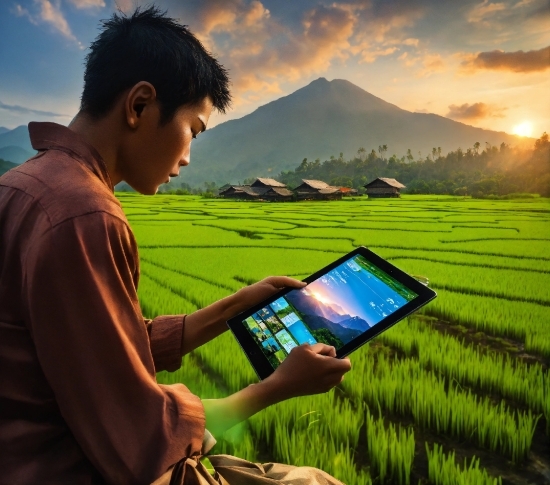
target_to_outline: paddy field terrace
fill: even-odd
[[[153,197],[117,193],[138,241],[141,265],[139,296],[144,315],[190,313],[270,274],[303,278],[362,244],[410,274],[427,277],[439,297],[414,316],[403,321],[351,355],[353,368],[340,386],[326,394],[293,399],[264,410],[219,438],[213,453],[230,453],[255,461],[274,461],[319,467],[350,485],[386,484],[501,484],[543,483],[550,478],[550,249],[550,204],[548,199],[503,200],[490,201],[440,196],[410,196],[386,200],[361,198],[329,202],[257,203],[163,195]],[[201,398],[223,397],[257,380],[254,371],[229,332],[184,357],[180,371],[158,374],[159,383],[182,382]]]

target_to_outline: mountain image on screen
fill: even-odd
[[[318,300],[304,291],[299,290],[288,293],[285,297],[300,313],[304,321],[310,329],[315,330],[326,328],[337,337],[345,344],[349,342],[370,328],[369,324],[362,318],[343,313],[342,308],[335,304],[327,304]]]

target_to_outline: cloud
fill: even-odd
[[[129,13],[129,12],[134,10],[137,6],[138,5],[137,0],[114,0],[115,8],[125,13]]]
[[[469,11],[467,18],[468,22],[473,23],[482,22],[486,21],[486,18],[491,16],[495,13],[506,9],[505,3],[491,3],[487,0],[477,5]]]
[[[15,4],[13,10],[12,8],[12,13],[19,17],[25,17],[32,23],[36,25],[37,25],[37,22],[34,17],[30,14],[29,10],[25,8],[18,4]]]
[[[482,52],[469,58],[462,62],[462,66],[467,70],[472,71],[480,69],[501,70],[516,72],[529,72],[542,71],[550,68],[550,46],[538,50],[509,52],[498,50],[487,52]]]
[[[417,72],[417,76],[421,77],[425,77],[435,73],[445,71],[445,64],[441,55],[437,53],[428,53],[423,56],[421,61],[423,67]]]
[[[69,39],[76,40],[69,26],[67,21],[60,10],[59,2],[55,5],[48,0],[35,0],[40,8],[39,18],[44,22],[49,24],[56,30]]]
[[[60,4],[59,0],[53,0],[53,4],[50,0],[34,0],[35,8],[36,13],[32,14],[30,11],[18,4],[15,5],[14,13],[18,16],[24,16],[28,18],[30,22],[36,25],[43,23],[47,24],[68,39],[77,43],[82,47],[72,32],[68,23],[60,9]],[[75,0],[83,3],[87,1],[95,1],[93,0]]]
[[[376,61],[379,57],[391,55],[399,49],[394,46],[392,47],[387,47],[383,49],[372,49],[366,50],[362,53],[361,58],[361,62],[370,63]]]
[[[9,105],[4,103],[0,100],[0,109],[6,110],[14,113],[39,115],[53,117],[68,117],[69,115],[62,114],[46,111],[38,110],[17,105]]]
[[[214,53],[221,50],[220,61],[230,69],[237,100],[246,92],[253,94],[265,93],[270,94],[282,92],[279,86],[281,82],[293,82],[313,74],[322,72],[331,66],[332,61],[346,59],[349,55],[349,39],[353,32],[355,21],[353,13],[347,8],[335,4],[328,6],[318,6],[303,13],[299,27],[293,29],[271,17],[270,11],[259,1],[255,0],[247,4],[239,0],[231,0],[220,4],[216,1],[210,0],[201,5],[202,10],[195,15],[200,21],[198,34]]]
[[[189,0],[185,2],[169,0],[172,13],[183,19],[193,19],[192,29],[206,46],[229,70],[233,84],[235,107],[243,102],[243,96],[251,100],[261,95],[278,93],[282,84],[295,82],[319,74],[336,65],[343,64],[353,57],[355,63],[371,63],[380,57],[392,55],[403,49],[411,51],[418,48],[420,40],[407,31],[426,10],[403,2],[395,8],[365,0],[349,0],[345,2],[316,3],[312,6],[303,8],[290,20],[278,10],[276,16],[259,0]]]
[[[72,4],[78,9],[83,9],[98,8],[105,7],[106,4],[105,4],[104,0],[69,0],[71,4]]]
[[[496,118],[494,117],[500,118],[504,117],[503,111],[508,108],[504,108],[488,105],[482,102],[479,102],[471,104],[466,103],[461,105],[455,105],[453,104],[449,106],[449,111],[446,116],[446,117],[458,120],[469,120],[471,121],[489,117]]]
[[[418,47],[419,41],[419,39],[413,38],[409,38],[402,41],[403,45],[410,46]]]
[[[413,67],[417,68],[415,75],[418,77],[427,77],[438,72],[442,72],[446,70],[446,65],[441,55],[437,53],[423,51],[423,52],[411,55],[407,52],[403,52],[397,59],[403,63],[407,67]]]

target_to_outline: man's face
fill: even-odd
[[[149,107],[144,111],[139,128],[127,139],[122,149],[121,159],[125,161],[120,169],[122,178],[133,188],[142,194],[151,195],[155,194],[161,184],[169,182],[170,178],[178,175],[180,167],[190,164],[190,147],[192,139],[205,129],[213,107],[211,99],[207,97],[197,104],[180,107],[171,121],[163,125],[159,125],[160,115],[160,108],[157,103],[153,108]]]

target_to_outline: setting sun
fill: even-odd
[[[533,128],[531,123],[527,121],[515,126],[513,129],[513,133],[520,136],[524,136],[527,137],[532,135]]]
[[[320,294],[316,292],[313,292],[312,295],[316,299],[322,303],[327,304],[329,305],[333,303],[331,300]]]

